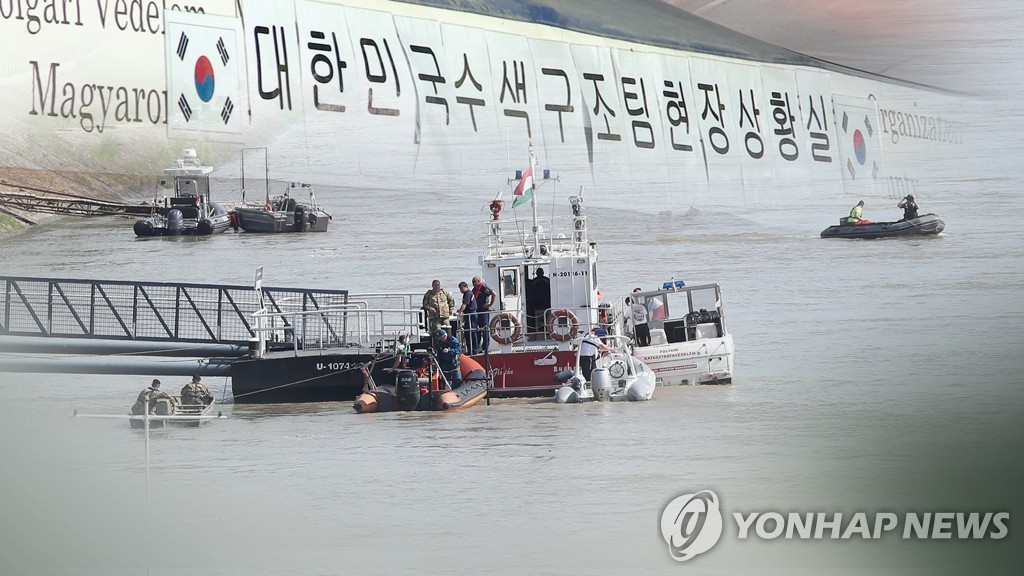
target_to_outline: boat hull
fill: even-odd
[[[649,366],[654,374],[658,385],[728,384],[732,381],[734,346],[731,334],[724,337],[704,339],[634,348],[634,356]]]
[[[231,214],[218,205],[214,204],[214,212],[208,217],[197,220],[185,220],[178,209],[170,209],[161,214],[138,220],[133,227],[135,234],[140,237],[169,236],[197,236],[210,235],[224,232],[233,227]]]
[[[215,409],[216,401],[206,405],[191,405],[181,406],[172,414],[149,414],[149,429],[159,429],[172,427],[197,428],[209,420]],[[146,415],[131,414],[129,418],[130,429],[146,429]]]
[[[283,211],[269,211],[262,207],[237,207],[234,211],[239,227],[247,232],[262,233],[327,232],[330,216],[323,212],[311,209]]]
[[[945,226],[944,221],[933,214],[927,214],[914,219],[891,222],[875,222],[868,224],[858,225],[843,223],[831,226],[822,231],[820,237],[827,238],[872,239],[894,237],[923,236],[938,235],[943,231]]]
[[[456,389],[430,392],[419,397],[419,401],[413,406],[406,408],[402,408],[402,402],[398,399],[395,387],[390,385],[380,386],[375,390],[362,393],[356,399],[353,404],[353,409],[360,414],[397,411],[454,411],[470,408],[486,398],[488,390],[488,383],[486,379],[468,381]]]
[[[492,397],[529,397],[546,396],[562,385],[555,378],[559,372],[572,369],[575,364],[575,353],[567,350],[550,352],[546,350],[539,351],[505,352],[473,356],[475,360],[488,369],[494,383],[490,393]]]
[[[362,393],[367,382],[361,367],[373,362],[378,356],[373,350],[303,353],[296,355],[292,352],[270,352],[259,358],[239,358],[231,363],[232,390],[236,403],[265,403],[353,401]],[[561,384],[554,380],[557,372],[574,367],[575,355],[572,351],[516,352],[474,356],[474,360],[489,370],[494,382],[489,395],[496,397],[532,397],[549,395]],[[387,372],[388,362],[377,362],[370,374],[376,382],[391,382],[394,376]]]
[[[362,367],[373,361],[378,356],[371,350],[301,355],[288,352],[271,352],[260,358],[243,358],[235,360],[231,365],[232,391],[236,403],[275,403],[339,401],[352,401],[361,393],[367,383]],[[390,378],[385,372],[385,363],[379,362],[371,372],[375,381],[386,382]]]

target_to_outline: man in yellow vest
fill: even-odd
[[[855,225],[871,224],[870,220],[862,219],[863,208],[865,204],[863,200],[860,200],[851,210],[847,221]]]

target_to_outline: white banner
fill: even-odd
[[[430,166],[446,166],[450,170],[465,170],[460,152],[465,133],[469,133],[451,120],[456,102],[453,73],[449,66],[441,36],[441,27],[438,21],[395,16],[395,25],[412,72],[417,100],[415,130],[413,140],[418,149],[417,172],[430,170]]]
[[[168,102],[167,131],[170,138],[194,138],[201,136],[216,140],[241,141],[244,120],[248,107],[245,96],[246,75],[241,20],[234,18],[176,11],[166,11],[165,31]]]
[[[801,158],[811,161],[807,163],[801,162],[808,178],[818,182],[819,187],[823,182],[828,182],[829,190],[819,190],[818,194],[832,194],[841,189],[840,165],[835,123],[831,102],[830,75],[825,72],[800,68],[796,70],[797,89],[800,103],[800,123],[807,136],[801,143]]]
[[[455,93],[455,101],[452,108],[451,123],[464,137],[463,144],[470,147],[495,146],[499,138],[499,127],[497,119],[497,105],[492,88],[494,84],[492,77],[488,46],[489,34],[483,30],[442,23],[442,39],[445,55],[444,65]]]
[[[536,82],[541,112],[540,123],[543,145],[537,149],[537,155],[542,164],[558,170],[569,182],[579,185],[592,183],[591,167],[588,160],[584,119],[585,115],[580,76],[575,67],[569,44],[546,40],[530,39],[529,44],[534,64],[538,73]]]
[[[345,14],[354,59],[349,65],[349,78],[353,79],[355,98],[354,108],[344,128],[355,149],[360,151],[360,171],[364,173],[393,174],[397,171],[414,172],[417,148],[413,140],[416,131],[417,103],[416,87],[392,15],[387,12],[346,7]],[[380,156],[365,148],[364,143],[382,141],[396,143],[386,162],[382,162]]]
[[[243,10],[246,28],[245,39],[249,76],[248,86],[253,118],[258,118],[263,122],[277,123],[302,117],[300,66],[298,43],[296,36],[296,6],[289,0],[270,2],[243,0]]]
[[[624,137],[629,154],[632,193],[636,195],[637,201],[662,206],[669,210],[671,188],[663,184],[669,181],[669,166],[666,160],[668,148],[664,139],[661,109],[658,96],[659,78],[652,69],[651,56],[646,53],[613,48],[612,55],[616,73],[617,87],[621,94],[623,120],[625,127]]]
[[[725,65],[722,61],[694,57],[689,60],[697,116],[701,134],[711,196],[714,202],[718,198],[743,201],[742,188],[742,164],[745,153],[741,154],[742,144],[735,133],[738,112],[730,109],[730,90]]]
[[[792,68],[764,65],[761,69],[761,78],[767,103],[766,126],[772,153],[775,158],[775,179],[779,189],[784,190],[796,200],[800,198],[810,199],[822,195],[821,181],[829,177],[836,178],[838,165],[830,160],[834,139],[829,132],[831,125],[831,117],[814,114],[805,119],[803,111],[819,110],[822,106],[812,104],[811,98],[802,97],[797,80],[798,72]],[[808,80],[817,80],[827,82],[827,76],[812,77]]]
[[[725,66],[730,89],[727,107],[733,112],[729,117],[735,122],[734,131],[736,138],[736,151],[742,159],[741,164],[746,203],[758,203],[766,188],[773,188],[777,186],[775,179],[775,156],[771,152],[770,144],[766,136],[767,113],[768,109],[761,80],[760,67],[735,63],[729,63]]]
[[[626,174],[630,171],[627,132],[623,118],[624,112],[619,96],[615,73],[609,48],[575,45],[570,46],[581,87],[585,141],[589,159],[596,174]],[[613,193],[614,189],[602,190],[604,179],[594,179],[595,191]]]
[[[838,139],[839,158],[842,168],[844,188],[849,195],[880,197],[885,191],[881,126],[876,101],[869,99],[834,95],[833,100]]]
[[[689,59],[664,55],[652,55],[652,65],[662,121],[662,141],[664,145],[666,164],[673,197],[694,197],[703,201],[707,199],[709,191],[698,119],[699,115],[694,99],[692,78],[689,67]]]
[[[539,94],[537,88],[537,73],[528,42],[525,37],[499,33],[492,33],[486,38],[491,67],[493,98],[496,108],[500,139],[506,150],[511,150],[514,159],[518,151],[520,159],[525,157],[527,144],[530,140],[540,143],[543,132],[540,125]],[[538,174],[538,180],[543,174]]]

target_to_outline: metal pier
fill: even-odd
[[[348,291],[261,287],[259,292],[252,286],[20,277],[0,276],[0,354],[0,371],[130,374],[188,374],[227,375],[231,358],[247,355],[258,334],[251,318],[258,311],[274,320],[281,347],[292,347],[291,340],[304,329],[290,325],[295,315],[347,306],[349,299]],[[345,318],[325,315],[317,320],[320,335],[335,338],[345,334]],[[161,357],[204,358],[199,364],[193,360],[170,361]],[[28,354],[59,354],[57,358],[24,357]]]
[[[148,216],[156,212],[156,206],[152,202],[131,204],[72,195],[43,189],[19,186],[16,191],[0,189],[0,207],[15,209],[27,212],[63,215],[92,216]]]

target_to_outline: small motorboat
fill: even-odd
[[[292,182],[283,195],[268,198],[263,203],[247,203],[235,207],[234,214],[240,228],[247,232],[266,233],[310,232],[326,232],[332,216],[317,203],[311,185]],[[309,202],[298,201],[293,193],[306,191],[309,195]]]
[[[630,340],[627,336],[601,336],[611,349],[598,356],[589,382],[584,376],[580,366],[580,356],[578,347],[575,369],[561,372],[555,378],[565,384],[556,390],[554,396],[556,403],[579,403],[589,401],[646,401],[652,398],[656,385],[656,379],[653,372],[647,365],[631,354],[628,347]]]
[[[156,206],[154,215],[138,220],[134,225],[134,232],[139,237],[192,235],[208,235],[225,231],[232,227],[232,217],[230,211],[210,200],[210,175],[213,171],[213,167],[200,165],[195,149],[185,149],[174,167],[164,169],[165,174],[172,178],[174,195],[164,199],[162,205]]]
[[[352,408],[358,413],[367,413],[397,411],[452,411],[471,407],[486,397],[490,384],[486,372],[480,364],[467,355],[460,355],[460,370],[462,377],[462,384],[456,388],[451,389],[437,377],[439,372],[432,358],[427,358],[427,370],[401,369],[394,371],[395,384],[375,385],[367,370],[368,381],[366,390],[356,398]]]
[[[207,421],[216,418],[223,417],[215,408],[216,401],[212,401],[206,404],[183,404],[180,396],[173,396],[173,408],[171,401],[158,400],[154,413],[148,415],[150,429],[173,427],[198,427]],[[146,425],[147,416],[143,414],[131,414],[129,417],[130,427],[134,429],[143,429]]]
[[[632,354],[655,372],[657,385],[727,384],[732,382],[733,364],[735,345],[726,321],[721,287],[717,284],[686,285],[684,281],[672,278],[656,290],[631,292],[629,299],[645,307],[648,312],[649,342],[644,345],[634,344]],[[619,334],[632,334],[636,332],[629,306],[620,299],[611,304],[610,316],[614,320],[611,332]]]
[[[822,231],[820,235],[823,238],[833,238],[870,239],[896,237],[937,235],[943,231],[945,226],[944,222],[934,214],[925,214],[913,219],[903,219],[893,222],[876,222],[857,224],[848,222],[846,217],[840,219],[839,224],[831,226]]]

